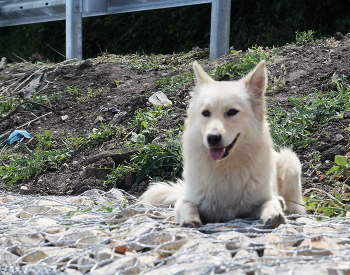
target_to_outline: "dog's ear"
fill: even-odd
[[[193,68],[195,76],[196,76],[197,82],[199,84],[205,84],[210,83],[215,81],[204,71],[202,67],[199,63],[195,61],[193,64]]]
[[[263,60],[259,62],[259,64],[254,68],[255,69],[243,78],[243,79],[246,84],[248,88],[248,92],[250,92],[253,96],[257,98],[261,98],[265,92],[267,85],[267,77],[266,64],[264,60]]]

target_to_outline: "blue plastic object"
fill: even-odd
[[[20,140],[24,137],[25,138],[32,138],[32,136],[25,130],[14,130],[6,140],[0,143],[0,147],[5,146],[3,145],[9,144],[10,146],[14,143]]]

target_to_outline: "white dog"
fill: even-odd
[[[264,95],[267,83],[267,75],[265,62],[261,61],[254,70],[240,80],[233,82],[224,81],[218,82],[209,77],[198,63],[194,62],[193,67],[197,82],[189,105],[182,142],[184,165],[183,180],[176,183],[154,183],[141,197],[141,201],[150,204],[175,204],[175,219],[181,226],[200,227],[202,223],[215,222],[223,222],[238,218],[258,218],[264,223],[276,227],[280,224],[286,222],[284,212],[300,214],[306,213],[303,205],[300,176],[301,168],[298,157],[289,149],[283,149],[278,153],[274,149],[265,115],[265,100]]]

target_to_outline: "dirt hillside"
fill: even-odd
[[[135,175],[129,174],[119,183],[106,183],[107,175],[116,165],[115,160],[102,153],[121,150],[121,144],[132,134],[133,128],[127,127],[133,119],[137,109],[144,109],[153,105],[147,99],[154,93],[161,89],[159,82],[163,79],[192,72],[191,63],[195,60],[199,60],[206,70],[213,70],[217,67],[233,62],[244,54],[233,54],[214,60],[208,61],[208,51],[196,49],[188,53],[159,56],[124,56],[106,55],[85,61],[54,64],[38,62],[34,64],[28,63],[8,64],[0,69],[0,87],[2,95],[27,97],[31,90],[24,87],[41,75],[40,89],[33,92],[38,96],[48,99],[32,105],[31,109],[19,108],[18,111],[0,123],[1,142],[14,130],[19,127],[32,135],[44,135],[44,130],[49,130],[52,136],[52,144],[58,148],[62,146],[62,139],[73,133],[77,136],[82,136],[87,133],[97,132],[114,119],[113,124],[124,126],[124,132],[106,142],[98,142],[92,146],[86,146],[73,153],[67,162],[58,169],[52,168],[41,171],[34,177],[27,181],[0,187],[4,190],[17,192],[24,186],[28,194],[53,195],[75,195],[94,188],[106,191],[115,186],[138,196],[147,186],[149,179],[144,180],[140,183],[134,184]],[[322,92],[326,94],[337,88],[331,78],[350,77],[350,35],[342,36],[333,37],[302,45],[289,45],[275,50],[275,55],[268,64],[270,83],[272,88],[266,95],[269,109],[277,105],[287,109],[293,107],[288,99]],[[302,163],[303,175],[303,188],[317,187],[332,192],[335,182],[324,174],[333,166],[334,155],[346,155],[349,135],[345,129],[350,123],[350,113],[347,112],[338,118],[333,118],[318,127],[310,138],[316,139],[306,147],[294,146]],[[157,122],[158,132],[151,137],[152,140],[164,138],[167,129],[174,129],[177,134],[185,116],[186,104],[193,82],[189,81],[166,93],[173,104],[168,111],[168,115],[162,116]],[[34,138],[28,142],[28,148],[35,148],[38,139]],[[0,148],[2,155],[8,149]]]

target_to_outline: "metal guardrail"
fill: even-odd
[[[53,21],[66,20],[66,58],[69,59],[75,58],[82,59],[82,18],[94,16],[158,9],[191,5],[210,3],[212,4],[211,22],[210,51],[210,58],[213,59],[228,53],[229,47],[230,14],[231,4],[231,0],[133,0],[14,0],[0,1],[0,27],[28,24]]]

